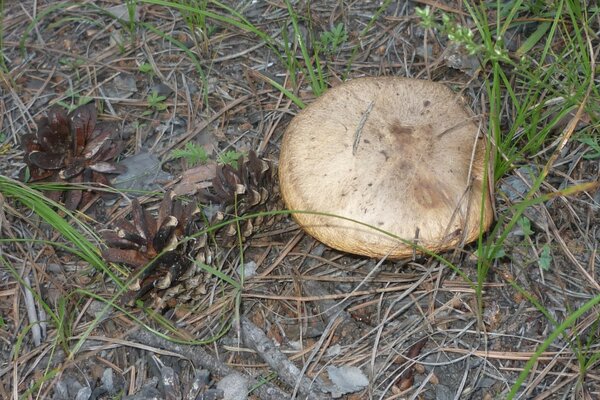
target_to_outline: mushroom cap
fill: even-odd
[[[323,243],[342,251],[371,257],[406,258],[414,254],[414,243],[436,253],[477,239],[481,227],[486,230],[494,219],[488,182],[484,182],[486,139],[480,131],[477,121],[452,91],[442,84],[429,81],[392,77],[354,79],[329,90],[295,117],[286,130],[281,147],[279,166],[279,177],[282,196],[288,210],[308,212],[293,213],[293,217],[304,230]],[[343,218],[315,214],[311,212],[332,214]]]

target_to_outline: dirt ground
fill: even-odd
[[[302,232],[289,216],[280,216],[260,225],[241,247],[227,243],[209,243],[212,258],[222,274],[239,279],[241,263],[247,270],[240,296],[231,283],[207,277],[201,301],[157,312],[116,302],[120,290],[111,278],[70,253],[47,242],[69,243],[26,207],[1,193],[0,231],[2,238],[36,239],[0,243],[0,399],[56,399],[202,399],[235,398],[234,387],[256,399],[302,398],[393,399],[504,399],[526,363],[557,327],[599,292],[600,191],[596,190],[558,197],[525,209],[526,220],[510,229],[501,255],[493,261],[484,280],[481,313],[474,288],[465,278],[477,282],[477,245],[469,245],[445,255],[464,275],[427,256],[401,262],[374,260],[333,251]],[[120,160],[151,154],[143,160],[163,172],[137,189],[173,189],[185,178],[202,183],[184,159],[169,159],[172,150],[193,143],[204,148],[213,162],[224,151],[256,152],[276,171],[281,137],[299,107],[269,82],[284,86],[308,105],[315,99],[308,77],[296,70],[296,87],[281,55],[256,34],[220,20],[195,21],[195,29],[176,9],[143,3],[136,6],[135,26],[113,19],[106,11],[122,2],[103,1],[67,3],[41,0],[33,2],[3,2],[3,52],[6,68],[0,82],[1,174],[16,180],[24,163],[19,138],[36,130],[36,123],[57,101],[69,106],[92,98],[100,111],[99,120],[113,122],[125,144]],[[485,71],[477,70],[477,62],[440,38],[427,36],[415,17],[414,7],[435,2],[393,1],[382,9],[379,1],[294,3],[305,38],[328,32],[343,22],[348,38],[336,49],[320,59],[330,87],[350,78],[366,76],[404,76],[443,82],[464,97],[477,116],[486,116]],[[600,376],[598,372],[599,309],[593,306],[542,353],[518,393],[523,399],[600,398]],[[568,142],[541,187],[547,193],[571,184],[599,181],[599,158],[586,158],[582,142]],[[540,169],[551,154],[542,152],[528,164],[518,165],[495,184],[496,226],[506,227],[531,180],[529,173]],[[294,36],[288,10],[282,1],[226,2],[275,43]],[[126,192],[116,200],[105,198],[78,216],[98,233],[131,212]],[[269,210],[282,209],[276,182],[269,186]],[[465,11],[454,1],[439,6],[467,23]],[[165,96],[163,110],[148,103],[152,92]],[[141,196],[141,202],[156,211],[160,196]],[[550,250],[550,265],[543,269],[540,261],[544,247]],[[292,45],[293,56],[302,63],[300,49]],[[208,9],[222,16],[225,10],[212,4]],[[131,169],[143,171],[139,160],[134,158]],[[28,284],[37,295],[28,299]]]

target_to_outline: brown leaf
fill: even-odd
[[[211,181],[216,177],[216,163],[208,163],[207,164],[188,169],[183,172],[181,180],[173,189],[176,195],[192,195],[196,193],[200,190],[208,188],[212,185]]]

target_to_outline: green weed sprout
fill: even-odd
[[[323,32],[320,36],[319,40],[317,44],[320,51],[327,54],[331,54],[335,53],[342,44],[347,41],[348,37],[344,24],[340,22],[333,28],[329,31]]]
[[[183,158],[189,165],[194,166],[201,164],[204,164],[208,161],[209,157],[206,151],[203,147],[198,145],[194,143],[188,142],[183,149],[176,149],[172,150],[170,157],[172,159],[179,159]]]
[[[426,29],[432,29],[436,30],[442,34],[452,43],[464,47],[467,51],[469,55],[485,54],[486,60],[510,61],[507,51],[501,38],[495,41],[493,47],[489,48],[483,44],[475,41],[473,31],[467,27],[456,22],[452,16],[442,11],[434,13],[429,6],[422,8],[416,7],[415,13],[421,20],[420,25]]]
[[[152,93],[147,96],[148,107],[152,109],[144,112],[143,115],[147,115],[152,113],[154,111],[163,111],[167,109],[167,105],[165,102],[166,96],[157,94],[159,93],[155,89]]]

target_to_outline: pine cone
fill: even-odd
[[[101,252],[106,261],[124,264],[132,268],[132,275],[140,273],[139,276],[130,287],[130,291],[126,296],[125,303],[131,304],[137,299],[151,299],[154,306],[161,308],[174,296],[186,290],[189,297],[205,293],[201,280],[203,277],[197,263],[208,263],[212,262],[207,243],[207,233],[190,240],[189,235],[200,232],[205,228],[204,219],[195,203],[184,205],[181,200],[175,200],[173,192],[168,192],[160,205],[157,218],[153,217],[149,211],[143,209],[137,199],[132,200],[132,221],[123,219],[116,222],[117,229],[101,233],[108,247]],[[139,273],[142,268],[146,269]]]
[[[63,109],[58,107],[51,108],[48,112],[48,116],[41,119],[38,124],[37,135],[27,134],[22,137],[21,145],[25,152],[24,160],[27,165],[21,172],[21,180],[64,183],[68,182],[73,183],[95,182],[109,186],[111,184],[105,174],[113,174],[123,172],[123,168],[115,165],[111,161],[121,152],[122,146],[114,137],[116,132],[112,124],[102,123],[96,124],[97,114],[94,103],[78,107],[69,114]],[[55,200],[63,200],[67,208],[74,209],[89,202],[90,198],[84,199],[83,190],[49,191],[48,196]]]
[[[229,224],[215,233],[198,235],[208,227],[237,215],[242,216],[248,212],[263,210],[271,205],[269,191],[273,186],[273,171],[270,164],[258,158],[252,151],[247,160],[240,159],[237,169],[227,165],[218,167],[217,174],[213,182],[213,191],[204,193],[200,198],[214,204],[203,206],[203,213],[193,204],[183,205],[180,200],[174,200],[174,193],[168,193],[161,202],[157,220],[134,199],[132,205],[132,221],[121,220],[116,223],[116,230],[103,233],[108,248],[103,251],[103,256],[107,261],[125,264],[132,268],[132,274],[140,273],[140,277],[135,281],[124,302],[131,305],[136,299],[142,299],[156,308],[173,307],[177,304],[194,305],[205,296],[207,280],[202,264],[213,264],[213,258],[210,245],[214,239],[218,245],[231,244],[236,239],[236,224]],[[264,220],[258,217],[240,222],[242,238],[247,238]],[[182,240],[194,234],[194,240]]]
[[[246,159],[242,157],[238,160],[238,167],[234,168],[230,165],[221,165],[217,167],[217,172],[212,184],[212,192],[206,192],[200,197],[220,206],[216,217],[216,221],[225,220],[252,212],[265,211],[270,197],[270,191],[273,187],[274,178],[272,165],[266,161],[258,158],[255,152],[251,151]],[[240,228],[242,239],[247,238],[261,226],[265,221],[262,216],[240,221]],[[220,233],[228,245],[234,241],[237,233],[236,224],[231,222]]]

